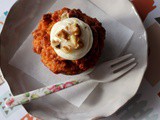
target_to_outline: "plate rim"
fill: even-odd
[[[138,14],[136,15],[137,17],[140,21],[143,27],[143,29],[144,33],[142,34],[144,34],[146,39],[145,38],[146,46],[147,52],[146,50],[147,55],[145,57],[145,64],[143,70],[142,78],[139,85],[137,90],[136,91],[134,95],[129,99],[126,101],[130,101],[128,100],[132,99],[132,97],[135,96],[135,95],[137,92],[140,86],[145,73],[147,68],[148,62],[148,58],[147,60],[148,56],[147,58],[148,52],[148,47],[147,34],[146,30],[141,19],[140,18],[140,17],[135,7],[132,2],[127,0],[127,3],[128,1],[130,5],[131,3],[132,8],[134,11],[134,13]],[[120,107],[113,112],[112,114],[116,112],[116,111],[120,109],[126,104],[127,104],[127,102],[122,105],[120,106],[122,107]],[[19,1],[21,0],[17,0],[11,8]],[[108,117],[107,115],[106,117]]]

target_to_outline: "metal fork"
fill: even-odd
[[[80,78],[79,79],[70,81],[71,82],[62,83],[54,85],[47,86],[42,88],[25,93],[15,96],[12,97],[6,100],[6,106],[11,107],[13,107],[17,105],[24,104],[30,102],[30,101],[41,97],[50,94],[57,92],[78,84],[90,80],[101,83],[104,82],[110,82],[117,79],[118,78],[122,76],[129,71],[135,67],[137,63],[135,62],[135,58],[131,57],[133,55],[131,54],[127,54],[127,55],[120,57],[114,60],[109,61],[97,66],[91,73]]]

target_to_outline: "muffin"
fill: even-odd
[[[43,16],[38,25],[37,29],[32,33],[34,38],[33,43],[33,48],[34,52],[41,55],[41,60],[45,66],[49,68],[52,72],[57,74],[60,73],[69,75],[73,75],[78,74],[87,70],[93,67],[97,62],[101,54],[102,50],[104,46],[105,33],[105,29],[103,28],[101,23],[95,18],[92,18],[83,13],[79,9],[75,9],[63,8],[63,9],[56,11],[53,13],[48,13],[44,15]]]

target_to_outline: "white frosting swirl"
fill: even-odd
[[[68,18],[66,19],[65,19],[54,24],[54,25],[51,30],[50,37],[51,46],[53,47],[55,51],[58,55],[59,56],[65,59],[70,60],[75,60],[79,59],[83,57],[88,53],[92,46],[93,42],[93,37],[91,29],[88,24],[87,24],[80,20],[76,18]],[[66,27],[72,24],[74,24],[74,23],[78,24],[80,28],[81,32],[80,36],[80,40],[82,41],[84,46],[83,47],[79,49],[75,49],[71,52],[67,53],[65,52],[60,48],[55,47],[55,45],[53,45],[53,41],[55,41],[55,40],[59,42],[60,42],[61,47],[68,45],[72,44],[71,43],[70,41],[65,40],[58,37],[57,35],[63,28],[66,32],[67,31]]]

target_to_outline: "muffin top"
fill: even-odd
[[[102,26],[102,25],[96,18],[92,18],[81,12],[81,10],[77,9],[73,9],[63,8],[63,9],[56,11],[53,13],[48,13],[44,15],[43,16],[39,23],[37,28],[36,29],[33,33],[33,48],[34,52],[41,55],[41,60],[45,66],[46,66],[53,72],[57,74],[60,73],[72,75],[81,73],[93,67],[97,62],[101,54],[104,44],[105,34],[105,30]],[[87,27],[86,31],[85,27]]]

